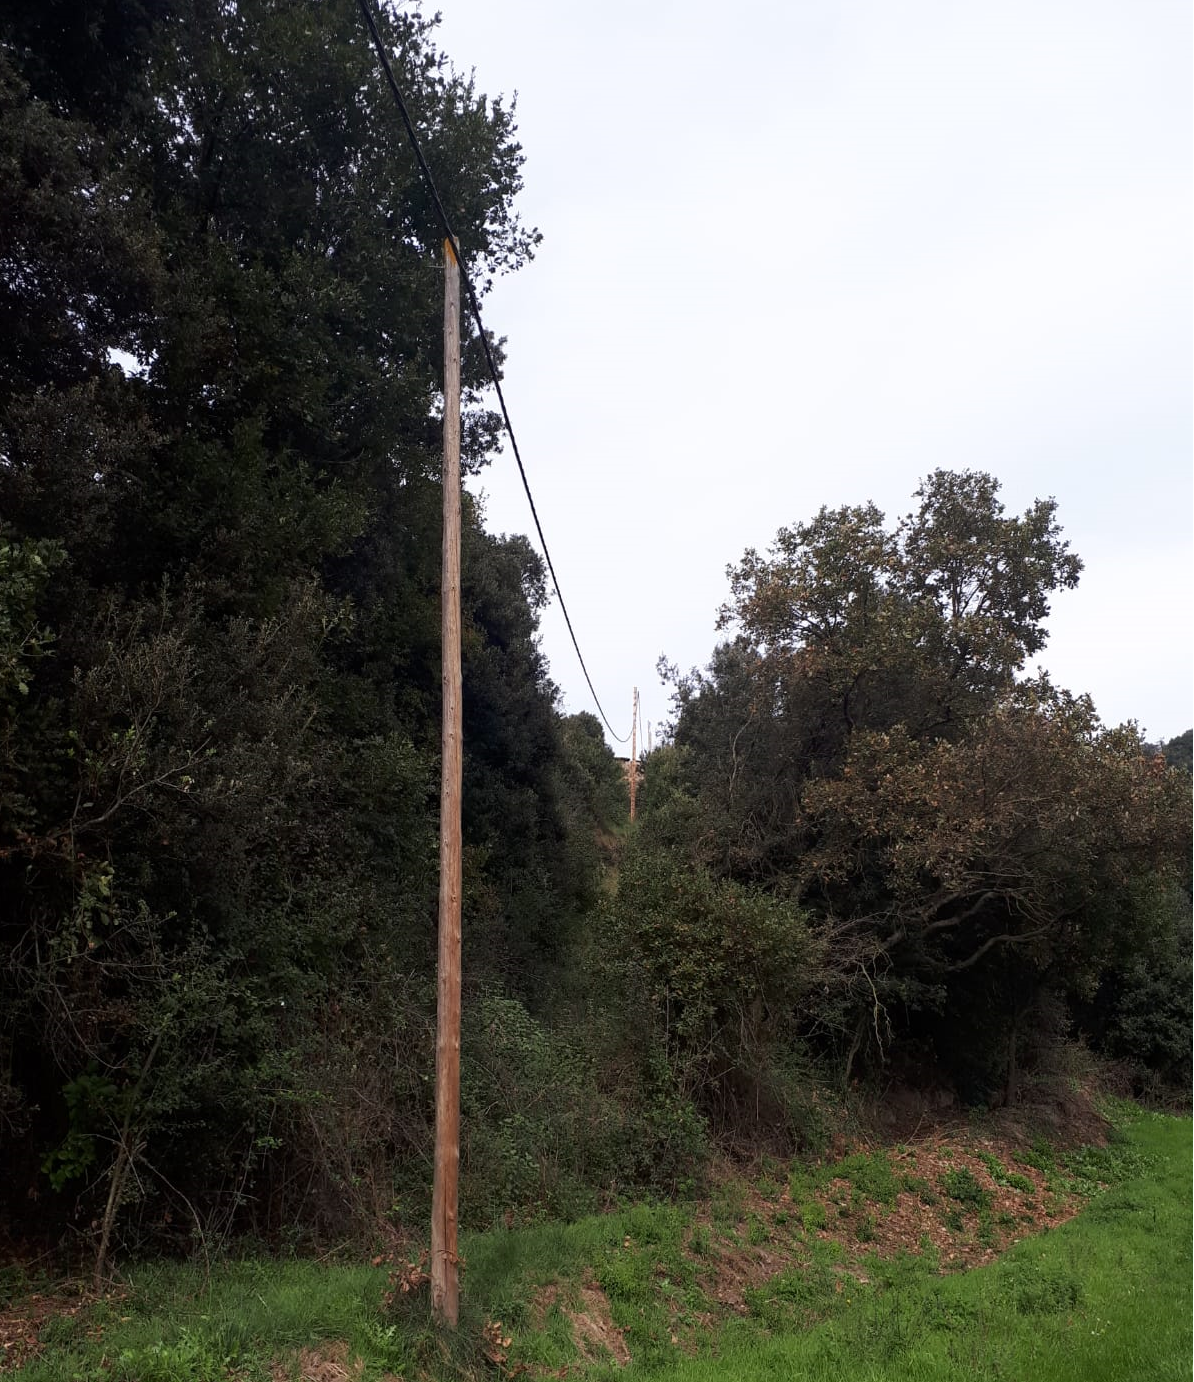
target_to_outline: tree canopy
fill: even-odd
[[[812,521],[781,530],[766,557],[752,550],[728,572],[731,594],[720,623],[731,634],[704,672],[677,675],[672,782],[647,822],[663,845],[686,853],[719,875],[790,899],[813,918],[835,975],[805,1027],[834,1037],[848,1074],[861,1057],[880,1063],[911,1050],[971,1088],[1015,1090],[1017,1035],[1061,1001],[1090,994],[1118,955],[1189,913],[1182,899],[1189,845],[1189,783],[1148,752],[1134,727],[1104,728],[1090,702],[1025,673],[1026,659],[1043,648],[1050,597],[1077,583],[1082,564],[1061,535],[1053,500],[1037,500],[1022,516],[1006,516],[991,475],[937,471],[921,484],[916,510],[890,528],[874,505],[821,511]],[[979,1030],[956,1039],[980,1012]]]

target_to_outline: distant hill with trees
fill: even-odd
[[[1149,751],[1161,755],[1169,766],[1183,770],[1189,773],[1194,772],[1194,730],[1189,730],[1163,743],[1146,745]]]

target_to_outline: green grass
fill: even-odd
[[[717,1311],[706,1290],[723,1254],[760,1252],[762,1221],[746,1213],[741,1191],[725,1187],[705,1224],[688,1205],[640,1206],[566,1225],[555,1223],[467,1236],[462,1326],[450,1342],[432,1326],[424,1296],[385,1309],[386,1268],[322,1265],[307,1261],[227,1260],[206,1276],[197,1266],[152,1264],[133,1272],[127,1297],[44,1326],[44,1355],[9,1376],[23,1382],[269,1382],[269,1362],[322,1340],[344,1341],[364,1365],[363,1382],[391,1376],[475,1380],[499,1375],[480,1351],[481,1326],[490,1319],[513,1338],[508,1364],[597,1378],[694,1382],[798,1377],[816,1382],[941,1382],[955,1378],[1032,1378],[1034,1382],[1160,1382],[1190,1376],[1190,1122],[1135,1112],[1110,1146],[1061,1158],[1042,1147],[1031,1153],[1055,1182],[1094,1196],[1081,1217],[1016,1247],[988,1269],[942,1276],[933,1249],[885,1261],[861,1255],[895,1178],[882,1152],[816,1169],[801,1188],[850,1182],[841,1199],[872,1205],[842,1226],[851,1248],[810,1235],[799,1247],[804,1259],[745,1292],[746,1312],[740,1319]],[[576,1308],[586,1283],[599,1284],[635,1361],[625,1370],[598,1361],[586,1372],[578,1356],[567,1311]],[[961,1170],[946,1172],[946,1209],[982,1220],[984,1192]],[[823,1208],[810,1199],[793,1212],[808,1230],[823,1219]],[[702,1350],[698,1358],[685,1357],[679,1343]]]
[[[219,1263],[207,1278],[198,1266],[156,1263],[131,1272],[126,1299],[106,1302],[79,1316],[52,1321],[43,1331],[44,1353],[10,1376],[17,1382],[227,1382],[269,1382],[268,1362],[321,1341],[344,1341],[364,1365],[363,1382],[388,1374],[450,1378],[495,1377],[496,1371],[479,1350],[482,1327],[487,1320],[501,1320],[503,1333],[516,1336],[509,1362],[556,1369],[576,1362],[577,1354],[565,1308],[574,1303],[585,1280],[599,1283],[634,1355],[647,1359],[669,1349],[673,1318],[694,1318],[705,1302],[695,1283],[696,1269],[685,1249],[693,1231],[691,1206],[639,1205],[614,1215],[463,1236],[462,1326],[449,1343],[431,1322],[425,1293],[383,1308],[388,1268],[255,1259]],[[544,1306],[545,1287],[555,1287],[555,1300]]]
[[[770,1335],[749,1321],[723,1334],[720,1356],[678,1360],[649,1374],[660,1382],[727,1382],[731,1379],[801,1379],[805,1382],[950,1382],[957,1378],[1031,1378],[1036,1382],[1183,1382],[1191,1376],[1190,1121],[1136,1113],[1109,1148],[1068,1159],[1070,1177],[1105,1186],[1122,1169],[1130,1175],[1100,1192],[1080,1217],[1036,1239],[1025,1240],[989,1268],[942,1277],[932,1274],[924,1257],[870,1266],[867,1286],[840,1291],[826,1278],[804,1273],[801,1283],[774,1284],[761,1323],[772,1327]],[[821,1322],[798,1331],[800,1316],[816,1316],[805,1293],[820,1291]],[[648,1374],[637,1363],[619,1375],[628,1382]]]
[[[851,1155],[837,1162],[818,1167],[796,1166],[791,1172],[789,1187],[793,1200],[800,1201],[819,1189],[830,1188],[831,1196],[842,1200],[843,1194],[832,1186],[835,1181],[846,1181],[849,1186],[848,1196],[856,1208],[865,1201],[888,1206],[893,1204],[902,1185],[894,1172],[889,1155],[885,1150]]]
[[[86,1315],[54,1320],[42,1330],[45,1353],[12,1375],[24,1382],[205,1382],[222,1382],[228,1369],[244,1366],[251,1378],[263,1339],[278,1353],[323,1339],[358,1339],[380,1359],[397,1358],[400,1352],[385,1336],[379,1307],[386,1274],[373,1268],[323,1267],[309,1261],[231,1261],[218,1265],[206,1281],[201,1268],[177,1264],[145,1266],[131,1274],[128,1299],[102,1303]],[[87,1337],[102,1328],[101,1338]]]

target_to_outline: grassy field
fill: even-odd
[[[747,1378],[867,1379],[882,1382],[962,1378],[1151,1382],[1190,1377],[1191,1123],[1137,1112],[1124,1118],[1110,1146],[1061,1159],[1038,1147],[1016,1167],[987,1151],[938,1146],[936,1163],[910,1149],[859,1156],[820,1171],[776,1169],[753,1185],[727,1185],[705,1204],[638,1206],[595,1219],[475,1235],[464,1242],[466,1307],[461,1328],[449,1343],[430,1325],[424,1291],[386,1293],[388,1268],[258,1259],[220,1263],[209,1274],[194,1266],[146,1265],[131,1275],[127,1293],[41,1324],[42,1353],[9,1375],[24,1382],[272,1382],[287,1378],[471,1378],[528,1375],[711,1382]],[[913,1200],[932,1228],[909,1250],[893,1249],[890,1231]],[[994,1254],[996,1246],[1029,1232],[989,1265],[967,1271],[953,1269]],[[1076,1193],[1088,1198],[1082,1215],[1036,1233],[1071,1207]]]

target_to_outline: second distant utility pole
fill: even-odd
[[[633,707],[631,737],[631,747],[629,771],[630,821],[634,820],[636,816],[637,759],[638,691],[636,686],[633,691]]]

